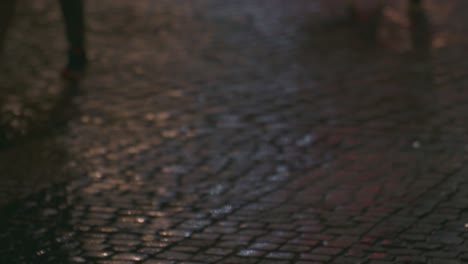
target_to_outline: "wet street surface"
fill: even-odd
[[[423,56],[409,48],[407,29],[388,30],[385,45],[370,49],[347,27],[320,27],[315,1],[249,0],[180,0],[136,1],[114,0],[89,1],[87,7],[91,66],[85,79],[76,86],[61,82],[56,73],[64,61],[65,47],[58,4],[51,0],[38,0],[33,3],[21,3],[0,68],[0,81],[3,90],[0,96],[0,263],[100,263],[104,264],[241,263],[376,263],[463,263],[468,261],[468,88],[468,48],[466,12],[468,4],[461,1],[429,1],[429,15],[434,24],[432,50]]]

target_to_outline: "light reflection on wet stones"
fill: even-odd
[[[156,259],[217,262],[230,259],[239,263],[276,261],[329,261],[344,254],[362,258],[384,259],[380,251],[371,249],[380,239],[356,241],[352,238],[371,232],[378,237],[398,234],[386,228],[387,222],[395,230],[403,230],[419,220],[414,211],[407,217],[384,218],[417,196],[409,197],[415,187],[424,193],[461,165],[453,160],[464,160],[453,142],[434,152],[422,139],[417,153],[406,143],[432,132],[430,120],[416,129],[404,120],[415,120],[417,110],[412,102],[387,102],[369,90],[369,85],[379,85],[371,79],[383,68],[354,64],[346,58],[332,66],[325,54],[315,54],[320,60],[307,57],[312,48],[299,47],[294,33],[307,19],[307,7],[302,11],[274,0],[268,7],[257,1],[241,1],[218,5],[209,0],[191,2],[182,8],[175,1],[164,0],[152,3],[154,10],[147,10],[143,3],[119,1],[90,3],[91,40],[99,46],[106,44],[101,54],[95,54],[95,71],[83,87],[87,94],[77,100],[83,115],[72,122],[67,133],[59,138],[65,142],[69,152],[78,159],[69,169],[83,172],[65,184],[46,190],[46,195],[31,198],[18,205],[19,211],[7,214],[16,225],[2,227],[17,240],[9,249],[9,256],[40,252],[33,257],[67,259],[77,263],[99,261],[122,263],[129,262],[158,263]],[[329,74],[346,79],[342,84],[328,80],[339,92],[307,77],[318,60],[325,71],[342,67],[350,69],[347,77],[335,72]],[[396,76],[402,63],[398,58],[376,58],[389,67],[382,74],[384,79]],[[444,235],[433,235],[433,239],[449,246],[465,241],[459,233],[448,233]],[[380,91],[404,99],[414,85],[404,84],[396,92],[383,86]],[[453,217],[433,217],[428,225],[439,225],[461,213],[443,211]],[[443,104],[452,104],[453,96],[448,92],[435,94]],[[434,113],[439,119],[465,112],[463,106],[455,105],[455,114]],[[32,113],[28,110],[17,110],[16,105],[8,108],[14,118],[20,111],[28,119]],[[26,243],[32,232],[37,240],[24,252],[17,253]],[[461,140],[464,129],[453,129],[447,134]],[[299,66],[295,52],[301,53],[311,61]],[[427,165],[418,162],[423,154],[435,161]],[[50,175],[63,175],[62,171],[51,166]],[[429,214],[438,208],[437,203],[422,214]],[[372,122],[380,115],[383,128]],[[57,86],[51,85],[50,95],[56,95]],[[460,91],[455,97],[461,101],[466,96]],[[40,107],[44,112],[52,106],[46,103]],[[427,252],[418,248],[407,254]],[[153,35],[155,26],[165,29]],[[133,38],[138,33],[146,33],[144,38]],[[157,16],[148,16],[148,12],[162,12]],[[164,77],[182,81],[159,81]],[[388,249],[390,255],[404,254]],[[107,4],[115,8],[111,16]],[[117,42],[123,35],[129,41]],[[24,229],[30,222],[33,217],[34,225]],[[406,237],[409,242],[421,237]],[[58,15],[57,10],[44,12]],[[205,62],[204,57],[217,58]],[[287,68],[275,66],[295,64]],[[17,121],[13,128],[24,124]],[[57,27],[50,31],[58,35]],[[426,173],[439,170],[445,173]],[[346,254],[340,249],[349,248]]]

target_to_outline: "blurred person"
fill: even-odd
[[[84,4],[83,0],[59,0],[65,24],[65,30],[68,47],[68,61],[61,73],[61,76],[66,79],[79,79],[83,74],[87,64],[87,60],[85,42]],[[16,4],[16,0],[0,0],[0,52],[2,51],[8,29],[10,25],[12,17],[14,13]]]
[[[15,0],[1,0],[0,3],[0,52],[3,51],[3,47],[6,34],[10,24],[12,15],[13,15],[15,6]]]
[[[363,35],[366,38],[372,42],[377,41],[378,29],[383,11],[384,2],[388,0],[321,0],[321,4],[323,15],[331,21],[348,24],[356,25]]]
[[[422,7],[422,0],[410,0],[408,11],[409,20],[410,20],[411,41],[414,49],[426,53],[431,49],[432,41],[432,33],[431,24],[427,15]]]
[[[350,18],[358,20],[366,20],[371,16],[376,13],[382,8],[384,0],[321,0],[320,4],[322,8],[324,15],[334,19],[339,18]]]
[[[344,21],[352,24],[356,24],[368,40],[377,41],[378,35],[378,30],[383,17],[384,12],[383,12],[386,5],[393,3],[394,0],[321,0],[321,5],[325,16],[334,19],[338,19],[338,21]],[[422,0],[407,0],[408,5],[409,15],[416,12],[420,12],[422,8]]]

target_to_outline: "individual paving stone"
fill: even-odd
[[[372,260],[368,263],[371,264],[388,264],[395,263],[391,261],[379,260]]]
[[[216,244],[217,247],[231,248],[234,248],[244,246],[246,246],[250,243],[247,241],[223,241]]]
[[[179,246],[174,246],[176,247],[172,247],[171,250],[183,252],[196,252],[200,251],[200,249],[196,247]]]
[[[277,264],[285,264],[290,263],[290,261],[286,261],[276,260],[269,259],[265,260],[262,260],[258,263],[264,263],[264,264],[268,263]]]
[[[289,252],[283,252],[277,251],[279,252],[271,252],[266,255],[267,258],[280,259],[284,259],[289,260],[287,259],[292,259],[294,258],[294,254]]]
[[[301,253],[303,254],[300,254],[299,258],[302,260],[316,261],[320,261],[325,262],[330,260],[332,258],[329,256],[324,255],[320,255],[305,253]]]
[[[182,246],[198,247],[200,248],[207,247],[214,244],[217,241],[209,240],[195,239],[192,239],[188,240],[182,241],[178,244]]]
[[[192,261],[184,261],[180,263],[187,264],[202,264],[207,262]]]
[[[247,243],[253,239],[253,237],[252,236],[248,236],[239,234],[234,234],[230,235],[224,235],[221,237],[221,241],[237,241],[241,243]]]
[[[176,260],[180,261],[185,260],[189,260],[192,256],[192,254],[179,252],[173,251],[167,251],[163,253],[157,255],[158,258],[172,260]]]
[[[204,230],[206,232],[218,234],[232,234],[237,232],[239,230],[235,227],[211,227]]]
[[[264,256],[267,252],[261,250],[253,249],[243,249],[237,253],[238,256],[247,257],[259,257]]]
[[[257,263],[258,261],[258,259],[257,258],[253,258],[237,257],[231,256],[222,260],[223,263],[234,264],[249,263],[247,264],[253,263]]]
[[[226,248],[210,248],[205,252],[208,254],[214,255],[225,256],[230,254],[234,251],[232,249]]]
[[[340,236],[333,240],[329,241],[323,244],[329,247],[345,248],[359,241],[360,241],[360,239],[359,237],[351,236]]]
[[[211,241],[213,241],[217,240],[220,236],[219,234],[203,233],[197,233],[192,235],[192,237],[195,239]]]
[[[133,264],[137,262],[128,261],[120,260],[107,260],[103,261],[100,261],[96,263],[103,264]]]
[[[407,241],[414,242],[424,241],[426,240],[426,236],[422,235],[412,234],[405,234],[401,236],[400,237],[400,238]]]
[[[111,239],[107,242],[111,245],[120,246],[125,246],[129,247],[136,246],[140,244],[140,241],[135,239]]]
[[[112,255],[112,253],[108,251],[89,251],[85,253],[84,256],[90,258],[97,258],[95,259],[107,258]]]
[[[255,237],[262,235],[263,235],[268,231],[262,230],[246,229],[244,229],[240,231],[239,234],[242,235],[248,236]]]
[[[389,258],[389,257],[388,253],[384,252],[375,252],[370,254],[369,254],[368,258],[371,259],[385,259]]]
[[[207,254],[200,253],[196,255],[192,258],[193,261],[197,261],[197,263],[219,263],[223,257],[221,256],[219,256],[211,255]]]
[[[114,252],[131,252],[136,250],[136,247],[119,246],[113,246],[112,249]]]
[[[360,263],[358,264],[364,263],[367,261],[360,258],[348,257],[338,257],[333,260],[334,263],[341,264],[353,264]],[[323,263],[327,263],[325,262],[320,262]]]
[[[315,240],[307,238],[296,238],[287,242],[288,244],[297,245],[304,245],[312,247],[316,246],[320,244],[326,244],[326,242],[322,241],[322,242],[318,240]]]
[[[419,249],[431,251],[434,250],[438,250],[438,249],[442,248],[442,244],[436,244],[424,242],[420,242],[422,243],[416,243],[413,245],[415,249]]]
[[[136,252],[143,254],[153,255],[158,253],[162,251],[162,249],[161,248],[151,247],[145,247],[138,249],[138,251]]]
[[[147,255],[140,254],[124,253],[120,253],[113,256],[112,255],[112,259],[116,260],[120,260],[137,261],[141,261],[146,259],[147,257]]]
[[[465,240],[458,235],[460,234],[454,233],[445,233],[438,232],[440,233],[434,233],[430,238],[431,241],[435,243],[451,244],[452,245],[460,244]]]
[[[400,249],[389,249],[389,251],[392,255],[401,256],[414,256],[419,254],[419,252],[418,250],[402,248]]]
[[[449,259],[457,257],[460,253],[460,252],[447,249],[443,251],[434,251],[425,253],[424,255],[430,257],[438,258],[442,258]]]
[[[163,260],[157,260],[153,259],[155,260],[149,260],[142,262],[145,264],[173,264],[177,263],[175,261]]]
[[[397,256],[395,260],[395,262],[410,263],[428,263],[428,259],[424,257],[417,255],[413,255],[411,256]]]
[[[311,252],[314,254],[321,255],[331,255],[329,256],[338,255],[341,251],[342,253],[342,249],[338,248],[324,247],[320,247],[315,249]]]
[[[251,243],[250,248],[255,249],[269,251],[277,249],[280,245],[272,243],[258,242],[256,242],[252,244]]]
[[[310,251],[311,247],[310,247],[303,245],[304,246],[298,245],[290,245],[286,244],[280,248],[280,251],[293,252],[306,252]]]
[[[430,263],[436,264],[440,264],[444,263],[449,264],[458,264],[462,263],[458,260],[450,259],[444,259],[434,258],[436,259],[431,259],[431,262]]]
[[[286,238],[292,238],[297,236],[299,234],[295,232],[281,231],[274,231],[270,234],[277,237]],[[275,225],[271,225],[270,228],[276,229]]]
[[[285,238],[272,236],[270,235],[266,235],[268,236],[263,236],[256,239],[256,241],[264,243],[277,244],[282,244],[288,240]]]

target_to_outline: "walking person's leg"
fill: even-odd
[[[66,34],[69,48],[68,55],[69,56],[67,65],[63,72],[63,76],[67,78],[78,78],[83,72],[87,63],[85,41],[85,30],[84,7],[83,0],[60,0],[60,4],[65,22]]]
[[[408,0],[408,12],[410,23],[410,29],[413,49],[423,54],[429,54],[432,44],[432,32],[431,23],[429,18],[425,11],[423,6],[424,2],[423,0]]]
[[[16,0],[0,0],[0,54],[3,50],[3,48],[5,41],[7,32],[13,16],[15,8],[16,2]]]

